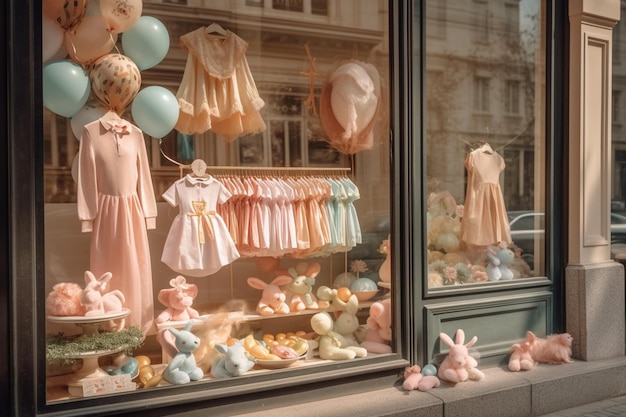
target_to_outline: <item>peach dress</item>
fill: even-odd
[[[500,173],[505,169],[504,159],[488,145],[484,146],[469,153],[466,158],[465,165],[468,172],[468,183],[462,223],[461,240],[470,245],[479,246],[486,246],[502,242],[511,243],[510,228],[499,180]]]
[[[207,34],[205,26],[180,37],[182,45],[189,52],[182,80],[176,95],[179,102],[180,113],[175,129],[184,134],[203,133],[210,129],[230,142],[243,135],[261,132],[267,127],[258,111],[266,104],[260,97],[245,56],[249,44],[231,31],[226,31],[226,36],[222,38]]]
[[[85,125],[81,139],[79,153],[77,208],[83,232],[91,232],[90,269],[97,278],[106,272],[112,272],[112,277],[108,290],[120,290],[125,296],[124,306],[132,311],[126,319],[126,324],[139,326],[144,333],[151,331],[154,315],[151,260],[146,229],[155,229],[157,210],[142,130],[124,120],[107,120],[103,118]]]

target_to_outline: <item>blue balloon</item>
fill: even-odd
[[[138,127],[150,136],[160,139],[167,135],[174,127],[178,121],[179,113],[179,109],[178,102],[174,94],[166,88],[158,86],[151,86],[143,89],[139,92],[133,101],[131,111],[134,120]]]
[[[45,107],[56,114],[69,118],[81,110],[88,100],[90,92],[90,81],[87,72],[78,64],[70,60],[57,60],[44,65],[42,73],[43,93],[43,102]]]
[[[133,26],[122,34],[122,46],[125,55],[132,59],[140,70],[148,69],[160,63],[166,55],[169,49],[170,44],[170,40],[168,32],[164,25],[156,18],[148,16],[141,16]]]

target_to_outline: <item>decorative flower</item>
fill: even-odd
[[[355,260],[351,262],[351,264],[350,268],[351,272],[355,273],[358,279],[359,273],[363,273],[368,271],[368,268],[366,263],[362,260]]]
[[[455,212],[457,217],[462,218],[464,213],[464,205],[457,205],[456,210]]]
[[[488,281],[488,277],[486,271],[480,270],[476,270],[472,273],[471,280],[473,282],[484,282]]]
[[[180,275],[169,281],[170,286],[174,288],[179,292],[183,292],[182,291],[190,288],[190,285],[186,283],[186,278]]]
[[[444,284],[447,285],[454,285],[456,281],[457,277],[457,269],[451,266],[446,266],[443,270],[443,274]]]

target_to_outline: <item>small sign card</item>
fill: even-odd
[[[109,393],[134,390],[136,388],[136,384],[132,382],[130,374],[120,374],[116,375],[104,376],[96,378],[91,378],[81,381],[83,392],[83,396],[86,397],[97,395],[101,395]]]

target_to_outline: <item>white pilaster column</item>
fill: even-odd
[[[574,338],[573,353],[576,358],[587,360],[605,359],[624,355],[624,344],[626,331],[624,269],[622,265],[611,260],[610,229],[611,161],[612,30],[620,17],[620,0],[569,0],[570,43],[569,50],[569,90],[568,181],[569,201],[566,209],[568,213],[568,264],[565,277],[566,309],[566,329]]]

